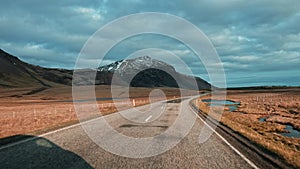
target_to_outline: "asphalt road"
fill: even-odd
[[[234,150],[223,138],[217,134],[213,133],[205,143],[199,143],[199,135],[204,124],[190,107],[189,104],[191,98],[177,102],[160,102],[150,105],[139,107],[135,110],[128,110],[121,112],[127,119],[116,113],[83,123],[85,128],[93,136],[92,140],[80,125],[75,125],[42,135],[38,137],[32,136],[26,136],[30,139],[21,143],[12,144],[5,147],[0,147],[0,168],[4,169],[13,168],[168,168],[172,169],[177,168],[224,168],[228,169],[245,168],[254,168],[253,163]],[[169,132],[167,136],[159,137],[163,132],[167,132],[175,124],[180,124],[173,128],[179,130],[186,127],[192,119],[196,119],[194,123],[186,136],[179,132]],[[128,138],[148,138],[145,141],[146,145],[139,142],[135,145],[131,143],[125,143],[118,137],[116,133],[120,133]],[[167,143],[176,143],[180,140],[176,146],[160,154],[148,158],[147,155],[156,153],[165,148]],[[119,156],[105,150],[97,144],[105,145],[104,148],[113,150],[124,155],[141,156],[141,158],[134,158]],[[106,124],[103,119],[114,129],[114,132],[105,128]],[[182,121],[175,121],[180,117],[184,117]]]

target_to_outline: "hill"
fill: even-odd
[[[11,55],[0,49],[0,86],[7,87],[48,87],[60,85],[71,85],[72,77],[72,70],[58,69],[42,68],[42,67],[29,64],[22,61],[16,57]]]

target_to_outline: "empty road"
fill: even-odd
[[[168,168],[172,169],[177,168],[224,168],[228,169],[245,168],[255,168],[256,166],[236,152],[219,136],[214,133],[205,143],[199,143],[199,135],[204,124],[190,107],[189,102],[192,98],[173,102],[158,102],[152,105],[148,105],[139,107],[134,110],[128,110],[112,114],[96,119],[84,123],[84,128],[89,131],[89,135],[93,136],[96,143],[92,141],[81,125],[75,125],[42,135],[38,137],[32,136],[26,136],[31,140],[0,148],[0,168],[101,168]],[[135,145],[130,143],[125,143],[118,139],[116,132],[128,138],[147,138],[145,148],[140,144]],[[191,122],[195,119],[194,123],[186,136],[180,132],[170,132],[165,136],[160,136],[160,134],[166,131],[176,124],[173,130],[180,130],[189,126],[189,119]],[[104,144],[108,150],[110,148],[114,151],[135,156],[141,155],[141,158],[134,158],[119,156],[105,150],[97,144]],[[148,157],[147,154],[155,153],[166,148],[166,143],[175,143],[180,140],[173,148],[157,155]],[[103,119],[114,129],[114,132],[106,128]],[[176,121],[181,114],[184,117],[182,121]],[[122,117],[120,113],[129,119]],[[124,143],[120,146],[119,142]]]

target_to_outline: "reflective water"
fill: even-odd
[[[289,132],[285,133],[278,133],[281,135],[286,137],[299,138],[300,138],[300,132],[292,127],[291,125],[286,125],[285,130]],[[262,122],[266,122],[267,117],[263,117],[258,119],[260,120],[258,121]]]
[[[241,103],[240,102],[236,102],[229,100],[219,100],[207,99],[203,99],[202,102],[211,103],[207,106],[213,106],[211,107],[220,106],[224,106],[229,108],[229,110],[227,111],[231,112],[237,110],[237,106]]]
[[[290,132],[286,133],[279,133],[283,136],[296,138],[300,138],[300,132],[299,131],[294,129],[291,125],[286,125],[285,131],[286,130]]]
[[[261,122],[265,122],[267,118],[268,117],[261,117],[263,118],[259,118],[260,123]]]
[[[219,100],[207,99],[203,99],[202,102],[206,102],[210,103],[211,101],[213,107],[214,106],[219,105],[217,106],[224,105],[233,105],[240,104],[240,102],[236,102],[229,100]]]
[[[229,111],[231,112],[237,110],[237,105],[233,106],[226,106],[229,107]]]

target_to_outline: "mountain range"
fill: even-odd
[[[96,72],[96,77],[95,81],[96,85],[109,85],[112,83],[118,85],[129,85],[135,87],[179,87],[189,89],[210,89],[212,85],[200,78],[183,74],[176,71],[174,67],[164,62],[152,58],[148,56],[144,56],[132,59],[122,60],[93,69],[81,69],[78,77],[72,82],[73,74],[73,70],[49,68],[42,67],[26,63],[6,52],[0,49],[0,86],[13,88],[14,87],[50,87],[75,84],[76,85],[90,85],[94,83],[91,77],[91,72]],[[176,82],[180,81],[180,85]],[[195,81],[197,85],[195,88]]]

